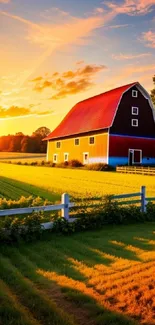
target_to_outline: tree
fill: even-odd
[[[151,98],[154,105],[155,105],[155,74],[153,78],[154,87],[151,91]]]
[[[51,132],[49,128],[45,127],[40,127],[35,131],[33,132],[32,136],[39,136],[42,140],[44,138]]]

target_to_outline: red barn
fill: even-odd
[[[137,82],[123,86],[85,100],[75,105],[53,132],[51,132],[45,140],[48,140],[47,159],[56,163],[73,159],[78,159],[84,164],[101,162],[114,166],[127,164],[131,165],[136,164],[146,164],[148,165],[155,164],[155,113],[149,93]]]

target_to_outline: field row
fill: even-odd
[[[21,166],[4,164],[0,164],[0,176],[10,178],[14,180],[21,181],[35,187],[41,188],[48,192],[55,193],[60,193],[66,192],[75,197],[80,197],[84,198],[98,196],[103,196],[107,194],[117,194],[139,192],[142,185],[145,185],[147,189],[147,196],[155,196],[155,183],[153,181],[151,176],[137,175],[126,175],[113,172],[100,172],[84,170],[71,169],[51,168],[45,167],[25,166]]]
[[[2,246],[0,256],[0,324],[7,325],[43,325],[47,324],[58,325],[66,324],[71,325],[83,325],[87,323],[89,325],[131,325],[144,323],[148,325],[155,325],[155,281],[154,277],[155,267],[155,240],[154,236],[155,224],[147,224],[143,225],[139,225],[138,230],[135,226],[109,227],[97,232],[87,232],[84,237],[83,234],[77,234],[71,237],[59,237],[59,241],[55,235],[50,236],[44,241],[21,246],[14,248]]]

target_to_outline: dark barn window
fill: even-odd
[[[95,140],[94,137],[90,137],[89,140],[89,144],[94,144]]]
[[[56,142],[56,148],[60,148],[61,146],[61,142],[59,141],[60,142]]]
[[[79,145],[79,138],[76,138],[75,141],[75,145]]]

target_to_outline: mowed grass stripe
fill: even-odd
[[[41,322],[41,324],[45,325],[49,324],[56,325],[73,325],[74,323],[66,314],[61,311],[63,310],[58,309],[55,303],[50,299],[41,291],[37,289],[33,282],[26,278],[22,276],[22,275],[15,266],[13,266],[9,259],[4,257],[1,254],[0,259],[0,276],[15,293],[19,300],[21,304],[22,304],[30,310],[34,318]]]
[[[20,198],[22,196],[28,197],[32,195],[33,196],[38,197],[38,196],[44,199],[48,199],[49,201],[54,202],[60,200],[60,195],[56,193],[53,193],[40,187],[32,186],[34,185],[29,184],[19,181],[5,177],[0,176],[0,194],[1,196],[6,198],[15,200]]]
[[[0,282],[0,324],[7,325],[40,325],[40,323],[35,320],[27,309],[24,308],[19,302],[13,292],[12,293],[10,289],[1,279]]]
[[[61,289],[56,285],[54,279],[53,281],[49,278],[43,276],[39,273],[39,260],[40,256],[34,253],[31,257],[32,259],[30,262],[29,258],[30,254],[30,250],[26,248],[24,250],[20,248],[18,251],[13,249],[5,251],[8,257],[9,255],[11,260],[17,268],[19,268],[22,274],[32,280],[41,291],[42,289],[44,293],[53,299],[56,298],[56,303],[61,304],[62,308],[68,308],[64,310],[68,311],[77,320],[79,325],[87,323],[87,324],[100,325],[106,324],[113,325],[123,324],[124,325],[131,325],[136,324],[134,321],[116,313],[112,313],[102,306],[97,303],[94,298],[73,288],[72,290],[69,285],[67,289],[66,284],[61,286],[62,293],[57,296],[57,292]],[[54,267],[52,267],[52,263],[44,262],[48,259],[41,257],[40,262],[41,262],[42,268],[49,269],[53,272]],[[69,277],[67,271],[63,270],[63,266],[60,262],[59,269],[62,267],[62,270],[58,274],[65,274],[68,279],[72,279],[74,277]],[[34,261],[35,255],[37,258],[38,264],[35,264]],[[85,283],[78,280],[76,282],[82,285]],[[70,301],[66,304],[65,298]],[[51,256],[53,256],[53,251],[51,251]],[[19,250],[24,253],[20,254]],[[80,313],[82,313],[82,317],[80,317]]]

